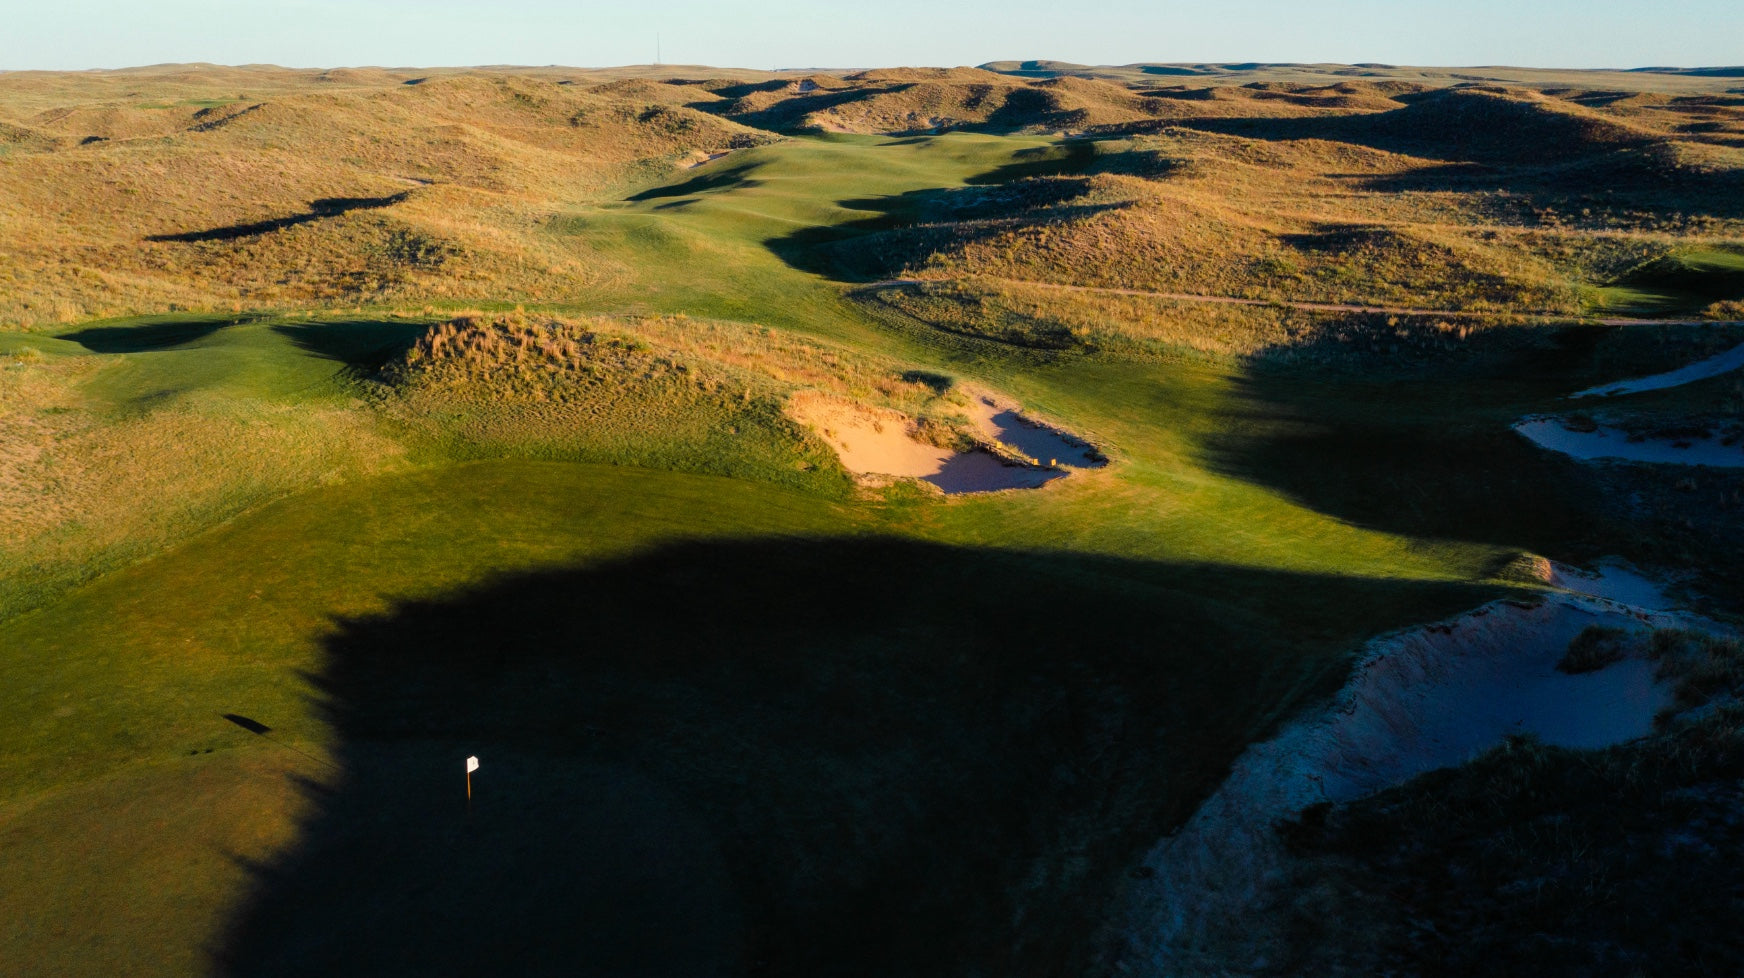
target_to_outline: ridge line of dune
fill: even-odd
[[[980,280],[1045,289],[1154,298],[1176,301],[1257,307],[1280,307],[1303,311],[1475,319],[1515,317],[1546,321],[1578,322],[1607,326],[1658,325],[1692,325],[1715,326],[1744,325],[1744,320],[1605,318],[1537,311],[1522,312],[1430,309],[1331,303],[1163,292],[1108,286],[1090,286],[1032,280],[984,277]],[[900,285],[918,285],[954,282],[960,279],[895,278],[860,284],[855,288],[872,289]]]

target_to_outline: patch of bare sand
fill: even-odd
[[[791,398],[788,409],[795,419],[815,430],[835,450],[845,469],[865,479],[915,478],[934,485],[947,494],[995,491],[1017,488],[1034,488],[1066,475],[1063,471],[1012,463],[984,450],[961,451],[936,445],[924,440],[913,420],[897,411],[870,407],[815,392],[803,392]]]
[[[699,150],[693,153],[688,162],[682,164],[683,168],[690,169],[700,167],[728,155],[731,151],[727,150],[710,152]]]
[[[988,392],[971,392],[968,414],[978,431],[990,441],[999,443],[1048,467],[1098,468],[1106,464],[1106,459],[1090,444],[1060,429],[1035,420],[1022,414],[1019,406]]]
[[[1601,425],[1573,427],[1571,422],[1555,417],[1530,417],[1516,424],[1514,430],[1536,445],[1584,461],[1619,461],[1731,468],[1744,467],[1744,444],[1731,443],[1708,434],[1697,436],[1639,436],[1617,427]]]
[[[1242,753],[1222,786],[1177,833],[1154,848],[1121,903],[1110,946],[1124,972],[1145,974],[1222,975],[1263,958],[1276,941],[1270,932],[1291,866],[1275,827],[1310,804],[1352,800],[1437,768],[1458,764],[1512,734],[1533,733],[1548,744],[1593,749],[1646,735],[1671,692],[1639,654],[1590,673],[1568,674],[1555,668],[1573,638],[1591,624],[1640,631],[1669,627],[1714,627],[1698,617],[1666,610],[1671,604],[1657,585],[1620,564],[1602,564],[1592,572],[1553,565],[1546,576],[1563,590],[1536,604],[1498,601],[1453,619],[1377,638],[1334,703]],[[1248,922],[1233,938],[1231,920]]]
[[[1720,354],[1697,361],[1678,369],[1648,376],[1597,386],[1571,394],[1570,398],[1607,397],[1646,391],[1666,389],[1721,375],[1744,367],[1744,343]]]

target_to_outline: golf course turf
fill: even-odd
[[[1192,815],[1244,749],[1335,691],[1369,638],[1543,587],[1512,569],[1527,551],[1578,563],[1611,554],[1687,572],[1718,615],[1739,592],[1734,476],[1587,464],[1536,448],[1512,430],[1521,417],[1599,407],[1567,394],[1692,363],[1744,342],[1744,327],[1702,312],[1737,300],[1737,248],[1724,242],[1621,244],[1581,268],[1520,228],[1454,241],[1403,219],[1396,234],[1301,217],[1315,231],[1269,229],[1170,180],[1239,181],[1293,202],[1289,166],[1364,169],[1358,197],[1391,208],[1389,180],[1448,178],[1410,203],[1472,221],[1495,201],[1446,203],[1465,189],[1414,120],[1441,118],[1431,96],[1372,115],[1199,121],[1164,133],[1128,119],[1041,130],[1007,114],[970,131],[762,133],[764,82],[720,83],[722,106],[586,117],[651,141],[595,160],[603,175],[561,200],[501,178],[499,211],[476,186],[332,191],[274,203],[276,218],[198,211],[141,246],[149,267],[193,269],[287,262],[281,284],[344,255],[392,256],[397,282],[325,299],[138,301],[154,311],[0,330],[0,419],[15,436],[0,472],[0,970],[25,974],[1056,975],[1092,967],[1114,904],[1146,850]],[[941,452],[1000,448],[972,441],[976,397],[1079,438],[1096,452],[1031,487],[947,496],[912,479],[858,479],[792,399],[815,394],[883,413]],[[1604,401],[1654,420],[1737,415],[1735,375]],[[1422,284],[1422,316],[1169,300],[1194,268],[1221,275],[1204,295],[1376,305]],[[434,193],[470,200],[438,247],[384,222]],[[391,93],[393,99],[512,97],[467,74]],[[1483,162],[1549,202],[1568,174],[1522,169],[1498,150]],[[1189,230],[1126,264],[1114,259],[1143,220]],[[542,181],[557,167],[554,135],[515,164]],[[1688,318],[1621,328],[1591,321],[1618,311]],[[322,244],[302,265],[276,250],[301,234]],[[1018,274],[1044,266],[1107,295]],[[1636,144],[1582,128],[1606,152]],[[457,292],[415,291],[452,271]]]

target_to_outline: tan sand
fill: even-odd
[[[990,441],[999,443],[1047,467],[1098,468],[1107,463],[1088,443],[1059,429],[1034,420],[1021,414],[1019,405],[988,392],[971,392],[968,413],[981,435]]]
[[[844,467],[857,475],[923,478],[939,473],[956,452],[923,442],[914,437],[910,420],[898,412],[873,408],[825,396],[800,394],[790,401],[790,411],[796,419],[816,430],[837,453]]]
[[[708,164],[729,154],[731,151],[718,151],[710,153],[705,153],[699,150],[696,155],[687,163],[684,164],[684,168],[696,168]]]
[[[807,392],[796,395],[789,403],[790,415],[815,430],[835,450],[845,468],[864,479],[915,478],[936,486],[946,494],[996,491],[1020,488],[1035,488],[1067,475],[1062,471],[1011,463],[983,450],[959,452],[922,441],[916,435],[914,422],[897,411],[869,407],[826,395]]]

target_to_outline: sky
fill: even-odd
[[[1091,64],[1276,61],[1554,67],[1558,68],[1744,65],[1744,0],[1444,0],[1434,4],[1403,0],[1103,0],[783,0],[470,0],[0,0],[0,70],[110,68],[169,62],[272,63],[295,67],[476,65],[489,64],[608,66],[654,62],[683,63],[752,68],[856,68],[905,65],[972,65],[994,60],[1047,59]]]

